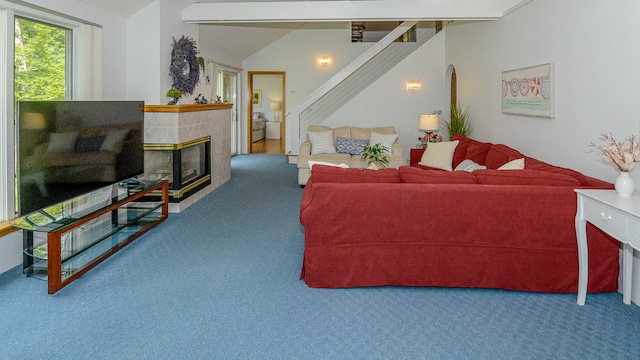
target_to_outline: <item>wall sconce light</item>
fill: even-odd
[[[406,84],[406,87],[408,91],[412,92],[416,92],[420,91],[421,87],[421,81],[417,79],[413,79],[415,80],[408,80]]]
[[[330,65],[331,61],[332,60],[328,57],[322,56],[318,58],[318,63],[321,67],[325,67]]]

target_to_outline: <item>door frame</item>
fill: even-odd
[[[235,152],[231,151],[231,155],[233,156],[241,153],[242,143],[241,110],[241,102],[242,98],[241,94],[242,84],[242,71],[239,69],[222,65],[219,65],[212,70],[215,74],[211,75],[216,82],[215,86],[217,95],[224,90],[224,86],[219,86],[221,80],[220,75],[225,72],[230,73],[235,75],[235,101],[233,102],[232,115],[233,117],[235,109],[235,118],[236,122],[235,131],[235,139],[230,139],[233,143],[235,140]]]
[[[247,123],[248,153],[252,154],[252,130],[253,108],[252,104],[253,96],[253,79],[254,75],[281,75],[282,80],[281,91],[282,100],[281,105],[282,116],[281,125],[281,136],[280,153],[284,154],[285,147],[286,127],[286,91],[285,87],[286,81],[286,72],[282,71],[247,71],[248,82],[247,87],[248,87],[247,102]]]

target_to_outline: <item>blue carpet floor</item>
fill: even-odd
[[[47,283],[22,275],[20,266],[0,275],[0,359],[640,359],[640,307],[623,305],[621,293],[590,294],[584,307],[577,306],[575,294],[546,294],[477,289],[379,287],[347,289],[310,289],[299,279],[304,242],[297,214],[302,190],[297,184],[296,165],[286,165],[284,155],[243,155],[232,158],[232,180],[180,214],[172,214],[169,219],[53,296],[47,294]]]

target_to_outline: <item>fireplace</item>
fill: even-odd
[[[165,179],[169,181],[169,189],[170,203],[179,203],[207,186],[211,184],[211,137],[208,136],[177,144],[144,143],[145,153],[144,158],[145,178],[153,180],[160,179]]]
[[[144,139],[145,143],[145,176],[155,179],[165,178],[171,182],[169,212],[178,213],[184,210],[231,179],[230,151],[231,131],[231,114],[232,104],[188,104],[186,105],[145,105]],[[174,167],[174,162],[181,164]]]

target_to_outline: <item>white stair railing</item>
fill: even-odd
[[[378,78],[400,62],[404,58],[431,38],[436,32],[435,27],[417,27],[416,42],[402,43],[394,41],[399,37],[414,26],[418,22],[404,22],[397,27],[312,93],[295,107],[287,117],[287,121],[291,126],[291,134],[298,134],[288,138],[292,141],[287,147],[295,153],[300,143],[304,140],[308,126],[319,123],[335,112]]]

